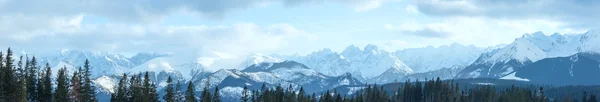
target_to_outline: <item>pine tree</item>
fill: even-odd
[[[205,83],[204,87],[201,93],[201,102],[212,102],[212,98],[211,94],[209,90],[210,84],[210,76]]]
[[[175,86],[175,96],[176,102],[182,102],[184,99],[185,98],[182,91],[180,90],[182,90],[181,85],[179,80],[178,80],[176,85]]]
[[[40,85],[38,89],[39,95],[39,101],[46,102],[52,102],[52,85],[51,74],[52,76],[51,69],[49,63],[46,63],[44,70],[41,74],[40,72],[41,77],[39,80],[38,85]]]
[[[303,88],[304,87],[300,87],[299,92],[298,90],[298,95],[297,96],[298,102],[307,102],[310,100],[306,97],[306,93]]]
[[[595,94],[591,94],[589,100],[586,102],[598,102],[597,98],[596,100],[596,95]]]
[[[18,95],[17,94],[18,99],[16,99],[20,102],[26,102],[28,101],[27,98],[26,84],[25,71],[23,64],[23,56],[20,56],[19,59],[19,61],[17,65],[18,69],[18,75],[17,73],[16,77],[18,80],[18,89],[17,89],[19,93],[17,93]]]
[[[130,85],[129,88],[131,91],[131,96],[129,100],[136,102],[140,102],[144,96],[142,95],[143,93],[141,78],[141,74],[137,75],[135,75],[131,77],[130,81]]]
[[[73,73],[71,77],[72,77],[70,83],[70,87],[69,96],[70,100],[76,102],[80,102],[81,96],[81,84],[79,72],[80,71],[77,71],[73,72]]]
[[[196,99],[195,91],[193,86],[194,86],[192,82],[193,81],[190,81],[187,87],[186,94],[186,102],[194,102],[198,101]]]
[[[153,82],[152,83],[151,79],[149,75],[149,72],[145,72],[144,77],[143,85],[143,89],[142,91],[144,94],[142,98],[142,101],[145,102],[154,102],[158,101],[158,97],[156,91],[156,89]]]
[[[26,63],[25,67],[27,71],[26,72],[26,88],[28,96],[28,100],[30,101],[34,101],[34,102],[39,100],[38,96],[38,66],[37,61],[35,56],[33,56],[30,62]]]
[[[95,86],[94,86],[90,77],[91,77],[90,66],[91,68],[90,63],[88,59],[86,59],[83,66],[84,70],[80,72],[82,76],[80,77],[82,82],[82,88],[80,93],[82,94],[82,98],[81,101],[88,102],[97,102],[96,95]]]
[[[244,86],[242,93],[242,95],[240,99],[242,102],[248,102],[250,97],[250,94],[247,86]]]
[[[4,63],[0,66],[0,82],[1,80],[0,84],[0,101],[4,101],[11,102],[18,101],[19,98],[16,93],[18,93],[17,87],[19,87],[17,83],[17,78],[14,76],[16,75],[13,63],[14,63],[14,59],[12,57],[13,51],[9,48],[8,48],[5,59],[3,59],[0,63]],[[0,56],[4,56],[1,53]],[[1,57],[0,57],[1,60],[3,58]]]
[[[212,102],[221,102],[221,99],[219,91],[219,87],[217,85],[215,88],[214,94],[212,100]]]
[[[117,87],[117,91],[116,91],[114,96],[115,96],[114,100],[116,101],[114,102],[129,102],[128,93],[130,93],[128,87],[127,74],[123,74],[123,75],[119,82]],[[81,93],[84,94],[86,93]]]
[[[59,68],[57,79],[57,84],[56,89],[54,95],[54,101],[59,102],[67,102],[71,101],[69,99],[68,92],[69,94],[69,80],[67,74],[66,66],[60,69]]]
[[[165,90],[166,94],[163,97],[164,101],[169,102],[174,102],[176,101],[175,96],[175,90],[173,89],[172,78],[169,76],[167,80],[167,87],[166,85]]]
[[[150,90],[149,95],[150,97],[150,101],[147,102],[159,102],[159,98],[157,97],[159,97],[156,89],[157,88],[155,84],[153,82],[150,86]]]
[[[587,92],[584,92],[582,98],[581,102],[588,102],[588,101],[587,98],[588,100],[587,96]]]

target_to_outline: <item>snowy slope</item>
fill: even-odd
[[[457,78],[474,78],[481,77],[500,78],[511,74],[514,70],[545,58],[562,57],[569,56],[581,52],[596,52],[600,51],[600,31],[592,29],[585,33],[581,34],[557,34],[547,35],[541,32],[537,32],[530,34],[524,34],[521,38],[517,38],[514,42],[502,48],[487,52],[483,54],[474,62],[457,75]]]
[[[430,46],[422,48],[410,48],[396,51],[395,54],[399,59],[415,71],[415,73],[420,73],[425,72],[432,71],[444,68],[449,68],[459,66],[466,66],[470,64],[475,61],[484,50],[483,48],[476,47],[472,45],[466,46],[456,43],[454,43],[450,45],[445,45],[438,47],[432,47]]]

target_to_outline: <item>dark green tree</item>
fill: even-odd
[[[74,71],[71,77],[70,84],[69,96],[70,100],[76,102],[80,102],[81,96],[81,82],[80,75],[79,71]]]
[[[249,90],[247,86],[244,86],[242,93],[242,95],[240,99],[240,101],[244,102],[248,102],[250,98],[250,95]]]
[[[64,68],[59,69],[57,79],[57,84],[56,89],[54,93],[54,101],[59,102],[70,102],[68,92],[69,94],[69,80],[67,75],[67,71],[66,67],[62,67]]]
[[[217,86],[216,85],[214,92],[213,99],[212,97],[212,102],[221,102],[221,99],[219,91],[219,87]]]
[[[80,77],[82,82],[82,88],[80,93],[82,94],[82,98],[81,101],[88,102],[97,102],[96,95],[95,87],[90,77],[92,76],[90,71],[91,65],[90,67],[90,63],[88,59],[86,59],[84,63],[83,68],[85,70],[81,71],[81,73],[82,76]]]
[[[210,84],[210,76],[205,83],[205,84],[201,93],[201,102],[212,102],[212,96],[209,90]]]
[[[165,88],[165,92],[166,92],[164,96],[163,97],[164,101],[167,102],[175,102],[176,100],[174,87],[173,89],[173,83],[172,83],[173,81],[171,77],[169,76],[166,82],[167,82],[167,86]]]
[[[193,83],[191,82],[193,81],[190,81],[187,87],[186,94],[186,102],[195,102],[197,101],[196,98],[194,87]]]
[[[38,101],[47,102],[52,102],[52,88],[53,90],[51,76],[52,75],[51,70],[50,64],[46,63],[44,70],[41,74],[40,72],[41,77],[40,82],[39,80],[38,85],[40,85],[39,90],[38,89],[40,100]]]
[[[35,56],[34,55],[29,63],[26,63],[25,67],[27,71],[26,72],[26,88],[28,96],[28,100],[30,101],[34,101],[35,102],[39,100],[38,89],[38,71],[39,69],[37,61]]]
[[[19,97],[17,93],[19,92],[18,87],[20,86],[16,83],[19,79],[14,75],[16,75],[14,67],[14,62],[12,49],[8,48],[6,55],[2,61],[0,61],[0,63],[4,63],[0,66],[0,82],[1,80],[0,84],[0,101],[4,101],[11,102],[18,101]],[[0,56],[4,56],[1,53],[0,51]],[[3,58],[1,57],[0,57],[1,60]]]

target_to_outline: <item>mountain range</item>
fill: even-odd
[[[470,45],[466,46],[457,43],[436,47],[412,48],[393,51],[385,51],[371,44],[361,48],[351,44],[339,53],[327,48],[304,55],[253,54],[247,57],[237,68],[223,69],[212,72],[205,70],[206,66],[193,60],[183,60],[173,57],[179,55],[156,53],[139,53],[130,57],[119,54],[97,52],[77,50],[65,50],[40,57],[42,63],[49,63],[55,74],[59,67],[67,67],[70,72],[75,71],[87,58],[91,62],[94,81],[104,94],[114,92],[115,85],[123,73],[130,74],[136,74],[144,72],[150,72],[152,80],[156,82],[160,88],[164,86],[166,78],[170,76],[181,82],[193,82],[196,88],[200,89],[207,85],[213,88],[217,86],[222,88],[224,95],[237,95],[243,86],[247,86],[252,89],[259,89],[263,85],[270,87],[281,86],[304,87],[307,92],[318,92],[339,87],[350,87],[376,83],[381,84],[397,82],[403,82],[407,80],[422,80],[435,78],[448,79],[458,79],[485,78],[524,81],[542,84],[565,85],[591,85],[600,83],[585,81],[597,77],[596,73],[600,72],[600,55],[596,53],[600,50],[600,31],[591,30],[581,34],[556,34],[548,35],[541,32],[526,34],[509,44],[483,48]]]

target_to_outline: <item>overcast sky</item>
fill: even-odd
[[[591,28],[597,28],[600,24],[600,1],[596,0],[0,0],[0,39],[0,46],[17,48],[30,52],[61,49],[65,48],[128,54],[138,52],[161,52],[184,53],[202,58],[223,59],[236,59],[243,58],[250,53],[276,53],[291,54],[296,53],[305,54],[328,47],[338,52],[349,45],[365,46],[367,44],[374,44],[389,50],[418,47],[448,45],[454,43],[484,47],[511,42],[526,33],[541,31],[549,35],[556,32],[565,34],[584,32]]]

